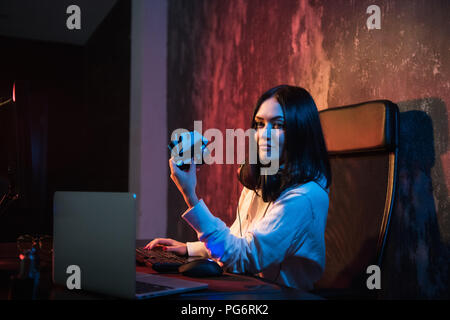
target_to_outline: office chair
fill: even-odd
[[[314,292],[326,298],[376,298],[376,290],[369,290],[366,285],[367,278],[371,275],[366,273],[367,267],[373,265],[381,266],[383,251],[387,238],[397,181],[397,168],[399,112],[397,105],[385,100],[379,100],[323,110],[319,113],[332,171],[332,184],[330,188],[330,201],[325,234],[326,250],[326,264],[323,276],[316,284]]]

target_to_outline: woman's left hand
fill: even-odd
[[[197,181],[196,172],[197,171],[196,164],[192,160],[188,171],[183,171],[177,166],[173,157],[169,158],[169,165],[171,173],[170,177],[174,182],[179,190],[182,194],[184,198],[186,203],[190,208],[196,205],[199,201],[196,195],[196,185]]]

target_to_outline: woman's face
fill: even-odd
[[[260,159],[265,163],[270,159],[276,159],[280,160],[281,153],[282,155],[285,136],[285,120],[282,108],[276,99],[273,97],[264,101],[261,105],[254,119],[256,126],[255,140],[256,140],[258,147],[258,154]],[[272,155],[272,151],[276,142],[278,140],[279,147],[279,151],[278,155]]]

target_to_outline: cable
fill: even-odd
[[[239,209],[240,203],[238,203],[238,207],[237,208],[239,221],[240,233],[241,239],[242,237],[242,230],[241,221]],[[255,194],[256,193],[253,193],[252,202],[253,202]]]
[[[0,102],[0,107],[7,104],[13,100],[12,98],[9,99],[3,102]]]
[[[240,233],[241,238],[242,236],[242,231],[241,220],[239,208],[239,203],[237,208],[239,223]],[[268,208],[272,202],[271,200],[266,207],[262,218],[264,218],[267,212]],[[252,202],[253,203],[255,195],[255,193],[253,193]]]
[[[239,225],[240,231],[240,235],[242,239],[242,235],[241,220],[239,210],[239,203],[237,209],[238,213]]]
[[[241,220],[239,208],[239,203],[237,208],[238,214],[239,224],[241,239],[242,237],[242,231]],[[280,274],[282,266],[282,261],[279,265],[278,273],[277,274],[275,278],[272,282],[276,282]],[[272,202],[271,200],[266,207],[264,212],[263,217],[264,218],[267,212],[268,208]],[[255,193],[253,195],[252,201],[253,203]]]

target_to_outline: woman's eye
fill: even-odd
[[[284,129],[284,124],[280,123],[275,123],[273,126],[274,129]]]
[[[264,123],[262,122],[256,122],[256,128],[263,128],[264,127]]]

